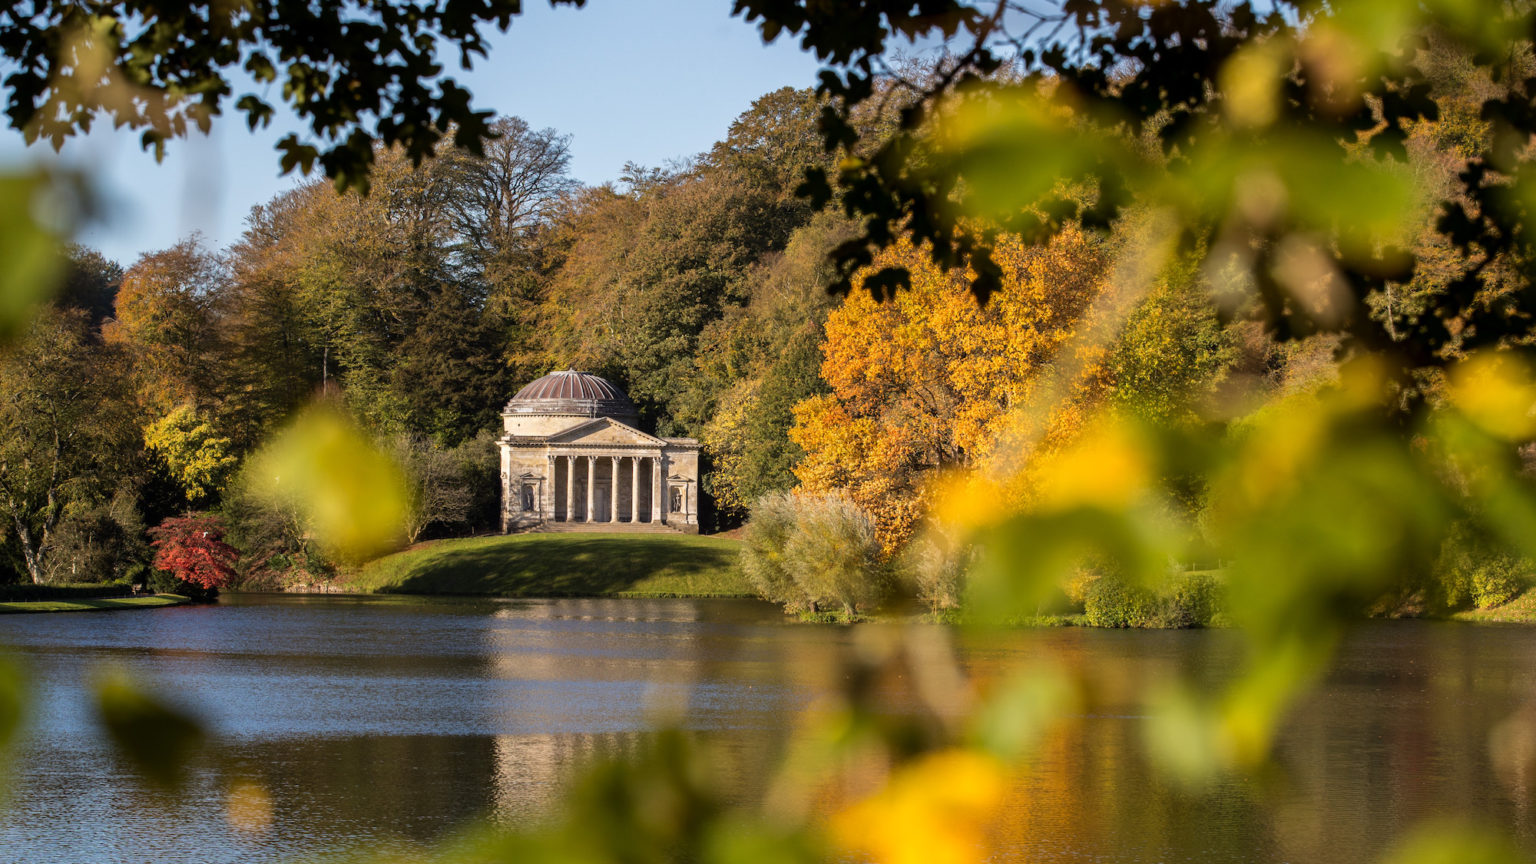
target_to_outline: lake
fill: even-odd
[[[0,639],[31,674],[35,694],[29,741],[13,771],[11,800],[0,816],[0,862],[275,862],[347,844],[429,842],[479,816],[519,825],[540,818],[573,765],[635,749],[656,717],[670,716],[718,745],[733,787],[745,799],[760,791],[793,716],[832,689],[825,660],[850,647],[854,630],[792,623],[766,603],[719,600],[510,600],[232,595],[215,607],[0,617]],[[1180,671],[1214,683],[1230,671],[1239,653],[1233,632],[1128,632],[1067,629],[1022,632],[967,648],[966,664],[979,676],[1048,655],[1090,671],[1105,697],[1040,751],[1009,802],[1008,859],[1062,862],[1362,862],[1378,856],[1395,836],[1426,818],[1471,814],[1504,828],[1532,849],[1536,765],[1496,766],[1488,744],[1493,729],[1525,730],[1536,695],[1536,628],[1375,621],[1350,635],[1327,682],[1295,709],[1284,727],[1273,768],[1258,776],[1228,779],[1198,795],[1178,790],[1146,766],[1138,746],[1144,722],[1131,685]],[[128,670],[200,714],[219,737],[218,764],[204,764],[177,799],[142,790],[104,745],[88,711],[89,681],[107,665]],[[251,779],[270,791],[273,819],[264,831],[240,831],[225,821],[220,774]],[[890,688],[891,711],[903,711],[911,698],[898,683]]]

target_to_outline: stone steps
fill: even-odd
[[[560,522],[547,522],[530,529],[534,533],[681,533],[666,523],[630,523],[626,522],[614,523],[601,522],[595,523],[576,522],[572,523]]]

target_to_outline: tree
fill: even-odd
[[[239,451],[247,452],[257,446],[263,434],[294,413],[323,382],[328,366],[319,328],[305,307],[299,275],[300,236],[307,230],[306,219],[311,199],[322,193],[312,186],[280,194],[267,204],[252,208],[244,235],[228,252],[230,276],[221,297],[219,325],[225,360],[220,387],[227,396],[219,415]]]
[[[532,130],[523,119],[514,116],[499,118],[490,127],[495,136],[481,155],[455,148],[444,154],[434,169],[452,186],[448,205],[454,229],[464,246],[468,265],[480,273],[490,285],[505,286],[517,281],[517,272],[526,260],[532,235],[549,221],[560,201],[581,186],[568,176],[570,136],[558,134],[554,129]]]
[[[173,409],[164,417],[147,425],[144,431],[145,446],[162,460],[189,503],[196,504],[218,497],[239,460],[231,451],[231,439],[217,434],[211,423],[190,404],[183,404]]]
[[[867,292],[856,292],[828,317],[820,372],[831,392],[798,403],[789,436],[806,454],[793,470],[807,492],[843,491],[873,516],[883,548],[892,553],[911,538],[928,507],[929,485],[943,469],[974,467],[990,454],[1014,406],[1029,398],[1034,382],[1075,331],[1091,300],[1101,292],[1105,269],[1103,245],[1081,232],[1070,232],[1043,248],[1028,248],[1012,239],[999,244],[1006,278],[988,306],[979,306],[967,289],[965,271],[940,271],[913,245],[903,243],[877,257],[875,266],[905,266],[913,273],[912,288],[883,303]]]
[[[426,529],[433,526],[462,526],[469,517],[473,496],[463,476],[459,462],[452,452],[441,449],[431,441],[418,436],[400,435],[394,439],[392,449],[405,474],[407,485],[407,514],[404,527],[407,543],[415,543]]]
[[[487,51],[483,30],[489,24],[504,31],[522,8],[516,0],[438,4],[351,1],[313,5],[264,0],[229,7],[216,3],[185,4],[173,9],[143,0],[119,0],[87,7],[67,2],[44,2],[0,11],[0,51],[9,61],[7,115],[11,127],[58,147],[70,136],[88,131],[98,113],[107,113],[114,125],[140,130],[143,146],[161,156],[166,141],[194,129],[204,132],[232,104],[252,129],[269,124],[278,109],[268,100],[267,85],[277,85],[285,104],[315,137],[285,136],[278,144],[283,170],[320,168],[341,187],[366,189],[377,146],[400,147],[415,164],[431,155],[445,137],[476,154],[493,134],[487,112],[474,109],[469,93],[444,73],[437,51],[453,46],[463,70]],[[235,96],[234,79],[248,73],[252,89]],[[582,0],[550,0],[554,4],[582,5]]]
[[[1449,363],[1464,350],[1518,341],[1536,312],[1529,293],[1508,282],[1511,267],[1528,279],[1536,272],[1525,196],[1536,117],[1529,112],[1531,9],[1490,0],[1459,7],[1412,2],[1385,16],[1384,7],[1291,0],[1274,4],[1180,0],[1151,7],[1134,0],[1109,0],[1033,8],[1002,2],[869,3],[832,10],[806,0],[739,0],[736,9],[771,39],[788,32],[837,68],[821,77],[831,108],[821,124],[826,145],[850,154],[835,173],[813,169],[804,188],[816,203],[839,199],[865,232],[837,252],[841,288],[908,229],[942,267],[969,266],[973,292],[985,301],[1001,282],[990,233],[961,230],[976,218],[1035,242],[1077,223],[1102,231],[1136,207],[1160,208],[1165,228],[1188,246],[1204,243],[1212,265],[1242,272],[1264,318],[1282,339],[1327,331],[1392,360],[1406,384],[1408,369]],[[906,102],[897,132],[871,148],[850,120],[861,105],[880,93],[887,39],[897,34],[913,38],[942,35],[965,43],[922,80],[894,79]],[[1465,258],[1409,326],[1374,312],[1390,287],[1412,275],[1415,262],[1401,247],[1422,214],[1434,214],[1438,233]],[[1463,154],[1451,183],[1421,191],[1401,169],[1413,132],[1443,116],[1455,121],[1443,127]],[[881,294],[907,286],[911,271],[892,265],[859,281]],[[1244,184],[1263,174],[1266,189]]]
[[[111,342],[124,346],[133,360],[141,402],[154,416],[161,417],[183,402],[209,403],[216,385],[214,306],[225,273],[219,260],[202,249],[200,241],[194,236],[164,251],[146,254],[125,273],[116,300],[116,322],[103,335]]]
[[[88,313],[93,327],[100,328],[103,322],[115,314],[115,300],[124,274],[122,268],[115,262],[108,260],[95,250],[76,244],[69,244],[63,249],[67,262],[64,278],[55,302],[61,307],[82,309]]]
[[[152,545],[155,549],[154,567],[169,574],[181,584],[192,588],[199,597],[210,598],[221,588],[228,587],[236,576],[235,566],[240,552],[223,541],[224,525],[216,516],[195,514],[171,518],[148,530]]]
[[[43,311],[37,314],[25,339],[0,360],[0,510],[7,518],[27,575],[35,584],[45,580],[49,558],[55,549],[54,532],[71,504],[90,505],[104,500],[120,476],[130,473],[137,446],[137,423],[122,371],[122,353],[91,340],[88,317],[83,311]]]

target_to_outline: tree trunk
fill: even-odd
[[[23,521],[18,518],[14,518],[17,535],[28,574],[33,584],[43,584],[42,556],[43,550],[39,548],[34,547],[29,530]]]

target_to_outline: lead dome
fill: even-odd
[[[603,378],[589,373],[573,370],[566,370],[548,374],[529,383],[519,390],[505,406],[503,414],[576,415],[587,417],[610,417],[632,425],[638,421],[638,413],[633,403],[622,389]]]

